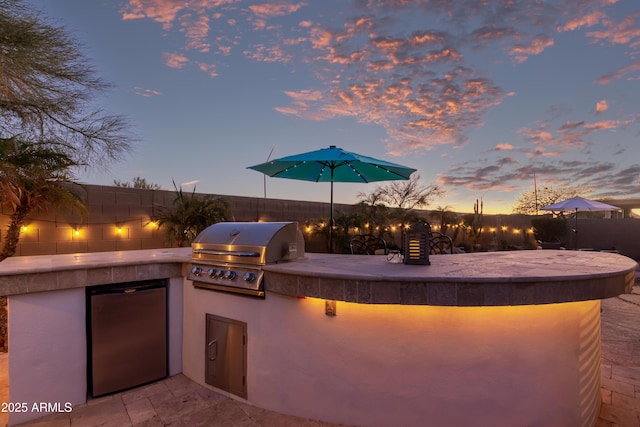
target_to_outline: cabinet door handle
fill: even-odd
[[[215,339],[210,341],[207,344],[209,360],[214,362],[217,358],[217,340]],[[212,349],[216,350],[215,351],[212,356]]]

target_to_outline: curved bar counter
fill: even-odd
[[[206,312],[248,322],[248,402],[261,407],[298,416],[351,425],[376,426],[400,425],[407,426],[594,426],[600,409],[600,300],[631,290],[637,263],[617,254],[567,251],[522,251],[430,256],[430,266],[389,264],[384,256],[308,254],[305,259],[265,267],[266,300],[251,300],[185,286],[185,304],[196,316],[185,316],[185,349],[195,349],[196,353],[184,355],[184,373],[193,379],[204,378],[202,318]]]
[[[303,259],[265,267],[265,300],[196,288],[186,277],[190,261],[189,248],[16,258],[3,261],[0,271],[0,294],[9,296],[9,379],[11,401],[85,403],[87,390],[86,286],[151,279],[168,280],[169,350],[170,374],[180,373],[205,386],[206,314],[246,323],[246,372],[243,376],[247,403],[278,412],[348,425],[377,426],[401,425],[406,426],[594,426],[600,407],[600,300],[630,291],[637,263],[623,256],[605,253],[565,251],[524,251],[430,256],[431,266],[390,264],[384,256],[309,254]],[[11,425],[43,414],[10,414]]]
[[[438,306],[502,306],[558,303],[605,299],[630,291],[635,276],[635,262],[628,258],[613,254],[582,251],[511,251],[462,254],[458,256],[442,255],[430,255],[431,265],[389,264],[384,256],[352,256],[321,254],[307,254],[307,258],[293,263],[266,266],[268,292],[299,297],[313,297],[332,300],[369,304],[433,305]]]

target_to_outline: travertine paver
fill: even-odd
[[[602,353],[601,386],[602,406],[597,427],[640,427],[640,288],[637,274],[636,283],[631,293],[602,301]]]

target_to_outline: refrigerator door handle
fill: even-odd
[[[215,339],[210,341],[207,345],[208,357],[210,361],[215,361],[217,358],[217,354],[218,350],[217,345],[217,340]],[[212,356],[212,348],[215,351]]]

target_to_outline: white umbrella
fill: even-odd
[[[575,224],[574,231],[576,235],[575,242],[575,250],[578,246],[577,237],[578,230],[577,226],[578,222],[578,211],[616,211],[621,209],[621,208],[611,205],[593,200],[590,200],[578,196],[540,208],[543,210],[554,211],[575,211]]]

